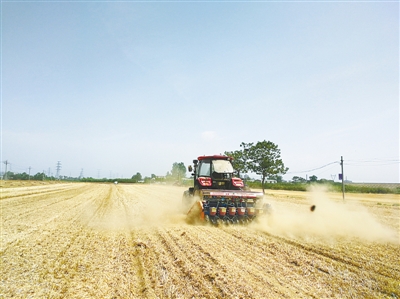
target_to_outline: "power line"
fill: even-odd
[[[337,169],[337,164],[339,163],[335,163],[333,164],[328,166],[320,169],[319,170],[314,172],[315,175],[319,175],[324,173],[328,175],[329,174],[330,174],[333,168]]]
[[[371,160],[346,160],[346,162],[343,162],[344,165],[349,166],[380,166],[398,164],[400,163],[400,160],[396,159],[373,159]],[[334,161],[316,168],[300,171],[292,171],[287,173],[287,174],[291,174],[304,173],[315,171],[324,168],[333,164],[339,164],[342,162],[338,161]]]
[[[336,161],[329,163],[319,167],[313,169],[302,171],[293,172],[289,172],[286,174],[300,173],[304,173],[313,171],[321,169],[326,167],[330,165],[340,163],[339,161]]]

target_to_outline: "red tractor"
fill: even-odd
[[[220,155],[214,155],[212,156],[200,156],[197,160],[193,160],[193,166],[188,166],[189,172],[193,171],[192,175],[194,179],[194,186],[185,191],[183,195],[183,206],[186,213],[187,211],[187,219],[189,223],[200,222],[209,222],[216,225],[221,223],[230,224],[241,224],[249,223],[261,215],[269,212],[271,207],[267,204],[263,204],[263,192],[254,192],[246,190],[244,183],[241,179],[235,176],[231,157]]]

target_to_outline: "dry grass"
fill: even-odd
[[[325,193],[322,189],[306,193],[269,191],[267,197],[275,209],[273,217],[247,227],[227,227],[191,226],[186,224],[180,210],[181,197],[184,189],[179,187],[113,184],[85,184],[79,183],[30,186],[10,186],[2,190],[1,208],[2,212],[0,253],[1,257],[1,269],[0,298],[243,298],[400,298],[400,246],[399,242],[400,222],[399,197],[387,197],[363,195],[353,195],[343,204],[339,195]],[[316,205],[315,212],[310,212],[311,203]]]

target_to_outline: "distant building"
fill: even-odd
[[[266,178],[265,183],[273,184],[277,183],[277,181],[272,179],[267,179]]]

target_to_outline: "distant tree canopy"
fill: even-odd
[[[132,180],[134,180],[134,182],[137,182],[142,180],[142,176],[138,171],[136,174],[132,176]]]
[[[183,162],[177,163],[179,162],[174,162],[172,168],[171,173],[171,177],[176,180],[181,180],[179,179],[185,178],[186,174],[186,167]]]
[[[295,183],[305,183],[307,180],[303,178],[298,176],[294,176],[292,179],[292,182]]]
[[[254,143],[246,143],[242,142],[240,146],[242,150],[231,152],[225,152],[225,154],[237,159],[238,161],[233,160],[233,165],[236,171],[243,173],[249,171],[253,172],[261,176],[262,187],[264,193],[264,183],[266,178],[273,178],[278,181],[282,181],[282,176],[289,170],[285,167],[280,155],[280,150],[277,145],[270,141],[264,141]]]
[[[33,177],[32,174],[30,177],[26,172],[20,173],[14,173],[9,171],[5,174],[4,174],[3,178],[7,179],[20,180],[27,180]]]
[[[57,178],[53,176],[48,176],[43,172],[39,172],[33,175],[32,174],[30,175],[25,172],[20,173],[16,173],[9,171],[6,172],[8,173],[4,173],[1,177],[5,180],[25,180],[42,181],[53,180],[51,181],[58,180],[78,181],[81,179],[75,177],[65,176],[61,175]]]
[[[248,171],[246,162],[246,158],[243,151],[239,150],[238,150],[230,152],[226,151],[225,150],[224,154],[233,158],[233,159],[232,163],[233,167],[237,173],[238,177],[241,177],[241,174],[243,174],[247,172]]]

